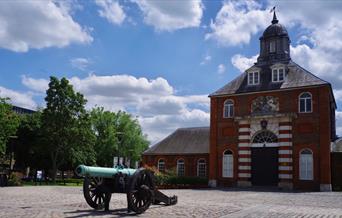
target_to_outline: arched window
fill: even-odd
[[[226,118],[230,118],[234,116],[234,102],[231,100],[226,100],[224,103],[223,117]]]
[[[300,171],[300,180],[313,180],[313,156],[312,151],[308,149],[305,149],[300,152],[300,167],[299,165]]]
[[[312,97],[311,93],[307,92],[302,93],[299,97],[299,112],[302,113],[307,113],[312,112]]]
[[[262,131],[256,134],[253,139],[253,143],[263,143],[261,144],[270,143],[276,143],[278,140],[277,136],[273,133],[271,131],[265,130],[263,131]]]
[[[202,177],[206,177],[206,161],[203,159],[199,159],[197,162],[197,176]]]
[[[165,172],[165,163],[164,159],[159,159],[158,164],[158,170],[161,172]]]
[[[177,159],[177,175],[180,176],[184,176],[185,174],[185,166],[184,161],[183,159],[179,159],[178,161]]]
[[[223,164],[222,168],[223,172],[222,173],[222,177],[229,178],[233,178],[233,155],[232,151],[228,150],[226,150],[223,155],[223,159],[222,164]]]

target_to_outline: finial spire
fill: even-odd
[[[275,5],[272,10],[273,12],[273,17],[272,24],[274,24],[278,23],[278,20],[276,16]]]

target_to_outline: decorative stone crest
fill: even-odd
[[[275,112],[279,111],[279,102],[277,97],[269,96],[260,96],[254,100],[253,101],[251,106],[251,110],[252,114],[271,114]]]

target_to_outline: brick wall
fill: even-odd
[[[192,177],[197,176],[197,164],[198,160],[203,159],[205,160],[207,165],[206,170],[206,175],[208,175],[209,171],[209,154],[194,154],[188,155],[180,154],[176,154],[174,155],[143,155],[143,164],[151,167],[153,166],[157,168],[158,166],[158,162],[160,159],[164,159],[165,163],[165,169],[168,170],[172,169],[176,169],[177,165],[177,160],[182,159],[184,160],[185,164],[185,176],[187,176]]]
[[[320,184],[331,184],[330,161],[330,145],[332,128],[331,117],[331,109],[330,86],[314,87],[283,91],[276,91],[261,93],[238,95],[222,97],[211,97],[210,143],[210,166],[209,179],[216,179],[219,185],[230,185],[235,184],[239,181],[250,181],[250,151],[249,144],[251,139],[249,130],[251,121],[253,117],[247,122],[238,121],[235,117],[246,117],[250,116],[252,100],[260,96],[272,96],[279,98],[279,114],[290,114],[290,120],[279,120],[279,126],[278,135],[283,137],[279,137],[279,157],[290,162],[282,163],[283,167],[279,167],[279,174],[282,174],[280,182],[292,182],[294,188],[300,188],[319,189]],[[314,161],[314,181],[299,181],[299,152],[306,147],[312,150]],[[227,149],[233,150],[234,158],[234,178],[228,179],[222,178],[222,158],[223,152]],[[312,93],[313,113],[298,113],[298,99],[300,94],[305,91]],[[234,100],[234,118],[223,118],[223,102],[228,99]]]

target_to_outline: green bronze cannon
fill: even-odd
[[[109,204],[112,193],[126,193],[127,195],[128,212],[133,211],[138,214],[142,213],[148,209],[151,204],[156,204],[163,203],[166,205],[173,205],[177,203],[177,196],[168,197],[158,190],[156,188],[155,183],[155,179],[152,172],[143,168],[136,169],[126,168],[119,166],[113,168],[95,167],[80,165],[75,170],[77,175],[84,177],[83,192],[85,199],[89,206],[95,209],[102,209],[109,210]]]

